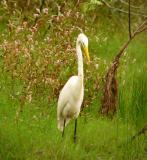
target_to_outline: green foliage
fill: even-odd
[[[99,0],[91,0],[89,1],[84,3],[83,7],[82,7],[84,12],[87,12],[95,10],[96,7],[103,5],[103,3]]]

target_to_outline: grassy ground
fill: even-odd
[[[142,34],[132,42],[122,60],[120,66],[118,73],[119,87],[119,102],[118,111],[114,119],[108,119],[101,116],[98,112],[100,106],[101,90],[98,90],[98,95],[92,101],[88,107],[84,109],[78,120],[78,129],[77,133],[78,135],[77,144],[73,144],[73,138],[74,120],[66,127],[64,139],[61,137],[61,133],[57,130],[56,115],[57,97],[55,97],[49,104],[47,99],[50,93],[46,92],[45,96],[38,99],[36,98],[30,103],[26,101],[23,111],[19,116],[19,118],[16,122],[16,113],[20,105],[17,93],[21,90],[22,85],[22,81],[17,80],[13,81],[8,74],[3,71],[3,60],[1,56],[0,62],[1,66],[0,73],[0,160],[44,160],[48,159],[59,160],[96,160],[147,160],[147,134],[144,134],[138,137],[133,141],[130,140],[135,133],[147,123],[147,76],[146,72],[147,66],[146,59],[147,61],[147,53],[146,42],[147,38],[145,34]],[[91,58],[95,57],[99,58],[98,61],[99,67],[97,71],[100,75],[104,75],[106,68],[109,64],[120,47],[126,39],[127,35],[125,28],[117,29],[111,33],[107,23],[103,22],[100,27],[96,24],[94,26],[96,33],[87,33],[89,39]],[[4,24],[0,25],[2,34],[6,26]],[[0,40],[2,43],[4,40],[3,35]],[[88,87],[92,85],[89,79]],[[64,80],[68,79],[65,74]],[[39,39],[40,45],[42,40]],[[97,32],[96,28],[100,28]],[[69,72],[73,72],[71,68]]]
[[[17,102],[12,102],[9,98],[5,96],[1,93],[1,108],[0,112],[2,116],[1,115],[0,124],[1,128],[0,129],[0,159],[70,159],[68,160],[75,159],[107,159],[125,159],[130,160],[138,159],[145,160],[147,155],[146,151],[147,145],[146,139],[147,139],[146,135],[142,135],[132,142],[131,143],[130,138],[135,134],[136,130],[134,125],[130,124],[128,119],[124,120],[118,116],[111,120],[106,119],[99,116],[96,117],[93,112],[87,112],[84,114],[82,114],[78,120],[78,137],[77,144],[73,144],[73,133],[74,125],[73,120],[68,126],[65,131],[65,137],[62,139],[61,134],[57,129],[56,118],[56,103],[54,103],[47,108],[43,107],[44,108],[37,107],[33,105],[25,105],[25,108],[18,122],[15,122],[15,113],[18,106]],[[138,113],[137,117],[141,116]],[[126,114],[127,112],[123,113]]]

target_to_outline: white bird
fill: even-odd
[[[62,137],[64,134],[64,129],[71,119],[75,118],[74,140],[75,143],[76,141],[76,132],[77,122],[77,118],[80,112],[81,106],[83,101],[84,93],[84,88],[83,81],[84,77],[83,66],[83,58],[82,53],[84,53],[89,63],[90,61],[90,59],[88,49],[88,40],[87,36],[82,33],[81,32],[78,36],[76,43],[76,49],[78,61],[78,74],[79,75],[70,77],[69,79],[62,89],[59,96],[58,102],[57,113],[58,128],[61,132],[62,130]]]

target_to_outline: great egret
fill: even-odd
[[[76,142],[76,134],[77,120],[78,114],[79,116],[81,106],[83,101],[84,93],[84,88],[83,81],[84,77],[83,68],[83,59],[82,52],[85,55],[89,63],[90,59],[88,49],[88,40],[87,36],[82,33],[81,32],[78,36],[76,43],[76,49],[78,61],[78,74],[79,75],[70,77],[69,79],[62,89],[59,96],[58,102],[57,113],[58,128],[61,132],[62,130],[62,136],[64,135],[64,131],[65,127],[69,122],[72,118],[75,118],[74,140],[75,144]]]

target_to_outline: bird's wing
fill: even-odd
[[[61,91],[59,96],[58,103],[57,115],[59,118],[59,116],[62,112],[64,108],[69,102],[70,97],[77,84],[78,78],[78,76],[74,76],[70,77],[70,78],[64,86]]]

